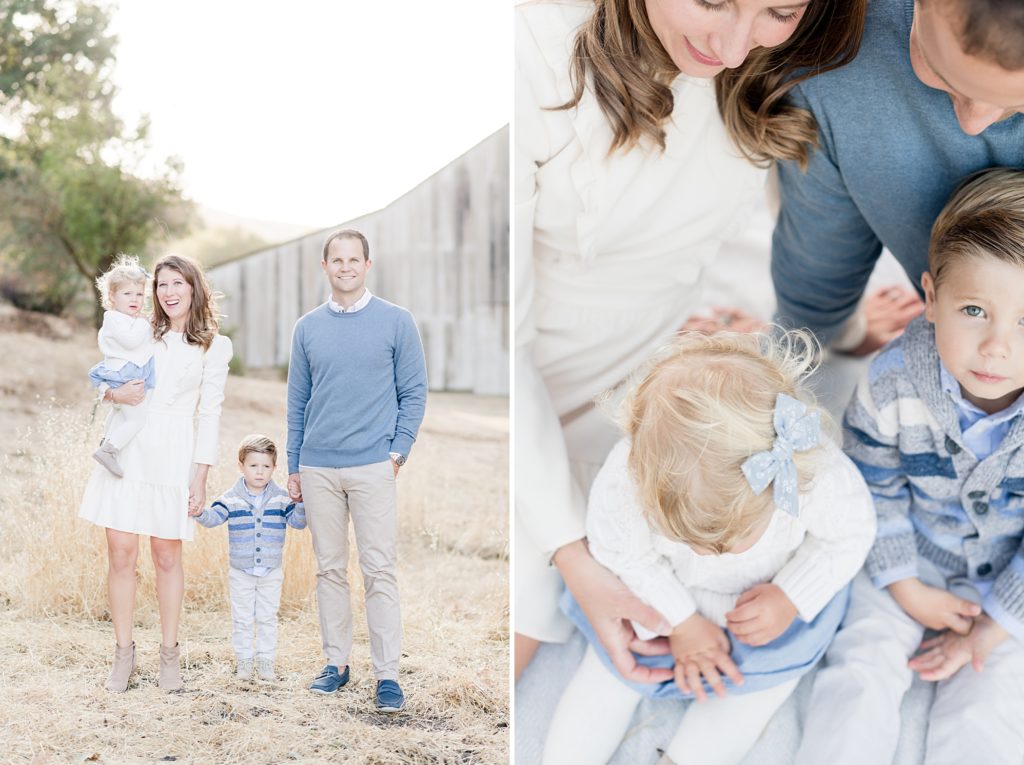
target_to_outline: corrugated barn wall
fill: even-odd
[[[409,309],[415,318],[425,347],[430,389],[508,395],[509,363],[509,133],[507,125],[382,210],[218,265],[207,272],[213,288],[225,294],[220,304],[225,330],[232,336],[236,353],[248,368],[278,367],[288,363],[292,328],[297,318],[327,300],[328,288],[320,267],[322,243],[332,230],[355,227],[368,237],[373,265],[366,284],[374,294]]]

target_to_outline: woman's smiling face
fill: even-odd
[[[741,65],[752,49],[760,47],[774,47],[783,43],[794,33],[808,5],[808,0],[691,0],[646,0],[646,10],[652,27],[669,56],[682,73],[695,77],[710,78],[727,68],[735,68]]]
[[[172,330],[181,332],[185,327],[192,304],[192,287],[181,273],[169,267],[163,267],[157,275],[156,280],[156,297],[161,307],[169,318]]]

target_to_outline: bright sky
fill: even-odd
[[[122,0],[111,25],[119,40],[114,78],[121,90],[115,109],[126,119],[148,111],[155,151],[162,156],[177,155],[184,161],[186,194],[199,203],[239,216],[327,227],[383,207],[511,120],[512,98],[512,1],[504,0],[182,0],[173,3],[148,0]]]

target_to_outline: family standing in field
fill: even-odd
[[[321,266],[331,291],[328,300],[295,323],[288,380],[287,490],[273,481],[279,451],[271,439],[252,434],[237,447],[239,480],[212,503],[206,504],[207,474],[217,458],[219,421],[232,350],[230,339],[220,335],[215,298],[199,265],[185,257],[163,256],[149,276],[134,257],[121,256],[96,283],[105,312],[98,342],[105,359],[90,371],[90,378],[112,407],[79,515],[107,530],[109,606],[116,644],[107,690],[126,692],[136,660],[132,631],[139,535],[150,536],[161,625],[159,687],[171,692],[182,688],[177,634],[184,592],[181,542],[193,539],[194,520],[205,526],[228,525],[232,641],[239,680],[273,681],[286,527],[310,528],[316,560],[316,590],[326,665],[308,687],[313,692],[332,695],[349,681],[352,622],[347,574],[349,518],[354,528],[363,580],[378,710],[397,713],[406,703],[398,682],[401,633],[398,586],[395,478],[409,455],[424,414],[427,386],[424,356],[416,325],[409,312],[371,294],[364,284],[372,263],[366,237],[350,228],[332,233],[324,243]],[[151,283],[152,316],[143,311]]]
[[[736,763],[744,758],[801,678],[815,668],[795,763],[892,763],[901,732],[900,705],[915,675],[938,686],[928,714],[925,763],[1024,762],[1024,398],[1024,14],[1021,3],[993,0],[535,0],[517,6],[515,141],[515,671],[518,679],[543,643],[565,642],[578,628],[589,645],[548,723],[542,759],[548,763],[605,763],[614,755],[643,697],[696,699],[661,746],[663,763]],[[770,327],[734,307],[696,318],[703,275],[752,205],[767,193],[778,209],[770,256],[777,311]],[[808,392],[822,350],[864,356],[863,374],[839,428]],[[892,253],[919,291],[895,289],[861,300],[883,246]]]

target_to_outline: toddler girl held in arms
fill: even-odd
[[[89,378],[102,394],[107,388],[117,388],[129,381],[142,380],[147,394],[155,385],[155,370],[152,347],[153,328],[149,318],[143,314],[146,292],[147,275],[134,256],[120,255],[111,268],[95,281],[105,311],[102,325],[98,333],[98,345],[105,359],[90,369]],[[116,477],[124,477],[119,460],[121,450],[141,429],[148,414],[145,398],[138,406],[115,406],[109,419],[103,442],[92,456]]]
[[[665,618],[671,655],[636,657],[645,666],[674,668],[674,683],[636,684],[621,679],[594,634],[585,614],[568,593],[562,603],[590,643],[579,669],[559,702],[545,746],[545,763],[605,763],[614,753],[642,697],[695,698],[667,749],[663,763],[734,763],[741,760],[801,678],[824,653],[845,612],[849,582],[862,564],[874,537],[875,515],[865,483],[851,461],[820,431],[825,414],[812,403],[802,384],[813,368],[816,347],[808,334],[791,333],[780,341],[759,335],[725,333],[707,336],[692,333],[681,336],[650,368],[628,396],[623,412],[625,438],[612,450],[591,488],[587,518],[588,543],[593,556]],[[634,624],[640,638],[654,635]]]

